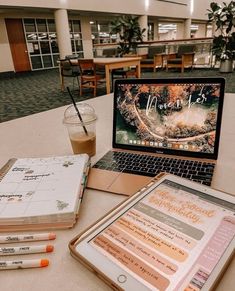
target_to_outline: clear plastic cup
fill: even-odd
[[[97,117],[93,108],[89,105],[85,103],[76,103],[81,119],[80,119],[78,114],[74,106],[75,105],[71,105],[65,110],[63,122],[67,128],[70,140],[74,154],[78,154],[87,153],[90,157],[95,155],[96,151],[96,123]]]

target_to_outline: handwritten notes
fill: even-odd
[[[43,158],[26,158],[17,160],[3,178],[0,183],[0,228],[15,227],[26,227],[27,224],[34,224],[34,228],[41,223],[53,223],[56,221],[65,221],[73,225],[80,203],[80,195],[83,188],[83,178],[88,167],[90,158],[86,155],[72,155],[68,156]]]

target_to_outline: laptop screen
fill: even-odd
[[[168,79],[124,79],[115,81],[114,104],[113,145],[114,148],[122,148],[135,150],[196,157],[217,159],[218,151],[224,92],[224,78],[183,78]]]

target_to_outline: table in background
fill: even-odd
[[[111,89],[111,81],[110,74],[113,69],[119,69],[129,67],[136,67],[136,74],[137,78],[140,78],[141,75],[140,64],[141,57],[128,57],[118,58],[114,57],[116,58],[94,58],[94,60],[95,64],[101,66],[105,66],[106,87],[106,93],[109,94]]]
[[[12,259],[22,258],[29,259],[46,257],[50,260],[50,264],[48,268],[0,271],[0,290],[3,291],[39,291],[43,290],[58,291],[70,291],[74,290],[89,291],[107,291],[111,289],[92,273],[70,256],[68,248],[68,242],[79,233],[123,200],[125,197],[121,195],[117,195],[105,192],[86,189],[78,222],[73,229],[65,230],[56,230],[57,239],[51,242],[55,247],[54,252],[49,254],[41,254],[22,256],[7,257],[3,258]],[[72,154],[72,150],[66,129],[62,124],[63,114],[66,106],[32,115],[27,117],[21,118],[0,124],[0,134],[1,138],[0,149],[0,167],[10,158],[15,157],[41,157]],[[235,186],[235,180],[234,176],[235,170],[235,108],[235,94],[226,94],[225,99],[223,120],[222,124],[221,141],[217,166],[212,185],[216,188],[234,194]],[[94,162],[102,156],[105,152],[111,148],[112,112],[112,94],[91,99],[85,101],[94,107],[98,116],[97,127],[97,155],[91,160]],[[235,282],[235,260],[234,258],[229,267],[215,291],[227,291],[234,290]],[[38,244],[38,242],[33,242],[32,244]]]
[[[120,69],[128,67],[136,67],[136,75],[139,79],[141,75],[140,64],[141,57],[122,57],[124,58],[118,57],[115,57],[111,58],[94,58],[94,63],[98,66],[106,67],[105,68],[106,89],[106,93],[109,94],[111,91],[111,81],[110,74],[113,69]],[[64,89],[64,78],[61,74],[60,67],[59,65],[60,79],[61,86],[62,92]],[[78,61],[74,59],[70,61],[75,65],[77,65]]]

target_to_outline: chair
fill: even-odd
[[[67,55],[66,54],[65,59],[71,59],[69,60],[78,59],[79,58],[79,54],[73,54],[71,55]]]
[[[97,88],[98,83],[102,81],[103,78],[104,80],[104,75],[102,74],[98,74],[95,63],[94,63],[93,59],[79,59],[78,64],[79,64],[80,72],[80,95],[82,95],[82,92],[83,88],[93,88],[94,91],[93,92],[94,97],[96,96]]]
[[[137,78],[137,73],[136,68],[130,67],[126,67],[122,69],[113,69],[111,72],[111,78],[112,86],[113,88],[114,79],[121,78],[126,78],[131,77]],[[122,57],[136,57],[139,55],[135,54],[131,54],[129,55],[125,55]]]
[[[182,73],[183,73],[185,68],[188,67],[194,68],[193,67],[194,63],[195,47],[194,45],[180,45],[178,48],[178,52],[175,54],[170,54],[167,56],[166,67],[166,71],[168,71],[168,68],[180,68]]]
[[[165,53],[166,49],[166,46],[164,45],[160,46],[149,46],[148,49],[148,54],[144,57],[142,58],[141,63],[141,67],[144,68],[153,68],[154,72],[156,71],[156,67],[158,67],[163,68],[164,64],[164,59],[166,55]]]
[[[117,49],[115,48],[105,48],[107,49],[103,49],[102,55],[104,56],[102,57],[116,57],[117,55]]]
[[[135,68],[133,69],[129,67],[127,67],[123,69],[113,69],[111,73],[111,77],[112,87],[115,85],[113,84],[115,79],[120,78],[126,78],[130,77],[133,78],[131,77],[137,78],[137,73]]]
[[[61,90],[64,91],[64,77],[68,77],[73,78],[73,90],[74,88],[74,83],[75,79],[77,79],[78,85],[79,88],[79,81],[80,71],[78,65],[72,63],[70,59],[62,59],[64,60],[60,60],[60,68],[62,79]]]

